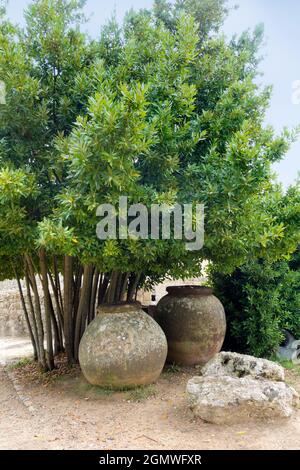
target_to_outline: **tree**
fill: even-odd
[[[203,0],[200,2],[196,0],[177,0],[173,3],[169,2],[166,0],[154,0],[153,12],[157,21],[161,22],[170,30],[176,30],[176,24],[180,14],[189,14],[193,16],[199,26],[199,37],[201,41],[203,41],[219,30],[223,23],[229,11],[227,7],[227,0]]]
[[[296,338],[300,338],[300,297],[299,282],[300,278],[299,261],[299,247],[294,254],[274,262],[273,253],[268,250],[263,258],[249,260],[245,265],[241,266],[232,273],[225,275],[213,270],[211,275],[216,294],[222,301],[225,307],[228,325],[225,347],[237,351],[261,356],[270,357],[275,354],[283,338],[282,330],[287,328]],[[277,214],[292,236],[296,235],[300,220],[300,192],[298,183],[294,187],[290,187],[286,194],[279,197],[278,190],[273,197],[264,202],[269,211]],[[287,235],[282,239],[282,243],[286,244],[289,237]],[[286,249],[281,247],[283,253]]]
[[[19,193],[13,203],[23,216],[12,233],[8,218],[11,205],[9,193],[3,200],[1,209],[6,216],[0,232],[2,261],[9,261],[19,278],[25,277],[30,310],[28,316],[37,357],[44,368],[53,369],[55,354],[65,348],[70,363],[78,359],[78,346],[86,326],[94,317],[97,304],[134,298],[139,287],[152,284],[169,276],[177,278],[198,275],[203,260],[208,260],[220,271],[230,272],[251,258],[263,256],[268,250],[274,260],[293,251],[299,242],[299,234],[286,212],[286,225],[262,204],[265,195],[273,194],[271,164],[283,157],[295,135],[286,131],[277,138],[272,129],[263,127],[264,114],[269,104],[270,89],[260,90],[254,81],[258,65],[258,53],[262,32],[259,27],[252,36],[248,33],[228,43],[217,32],[226,12],[226,2],[212,0],[203,2],[179,1],[169,10],[166,2],[156,1],[153,11],[130,12],[120,27],[113,19],[103,29],[99,41],[90,41],[79,29],[83,2],[72,0],[35,0],[26,13],[26,28],[22,32],[5,20],[1,21],[0,38],[0,73],[7,86],[6,106],[0,108],[0,150],[3,187],[18,177]],[[96,236],[97,207],[105,202],[116,204],[120,196],[128,196],[129,203],[160,204],[204,203],[206,213],[206,237],[204,250],[187,253],[184,240],[178,240],[172,235],[170,240],[133,239],[99,241]],[[36,274],[41,278],[45,316],[41,308],[42,299],[36,281]],[[47,353],[43,349],[44,329],[47,340]],[[22,193],[27,180],[29,192]],[[284,205],[280,194],[277,202]]]
[[[205,40],[197,35],[198,27],[194,19],[186,13],[181,15],[182,3],[175,10],[172,28],[167,27],[148,11],[129,14],[125,22],[123,34],[112,22],[111,35],[105,30],[106,47],[117,52],[112,65],[105,58],[99,67],[102,72],[86,118],[80,117],[71,136],[59,144],[70,161],[68,181],[53,223],[49,225],[54,243],[57,237],[53,228],[58,222],[68,229],[72,227],[78,256],[97,264],[100,269],[122,278],[135,277],[155,279],[169,275],[185,277],[199,271],[201,261],[208,259],[221,269],[229,271],[252,256],[257,256],[274,246],[273,255],[280,256],[283,252],[278,243],[287,229],[262,207],[261,197],[272,188],[271,163],[283,157],[293,136],[286,131],[277,139],[272,129],[263,127],[263,116],[269,102],[269,89],[260,91],[253,81],[257,65],[256,54],[262,32],[258,28],[253,37],[246,34],[239,40],[228,44],[221,38]],[[203,202],[206,208],[206,243],[201,253],[186,253],[183,244],[173,240],[163,243],[149,240],[111,241],[101,245],[95,238],[96,208],[101,202],[116,202],[121,195],[128,195],[131,202],[147,202],[148,206],[159,201],[172,203]],[[285,250],[292,251],[297,243],[287,238]],[[124,127],[124,112],[130,117],[125,122],[132,121],[133,126]],[[110,299],[118,300],[120,292],[117,288]],[[49,240],[43,226],[42,235]],[[111,48],[107,42],[107,38],[111,38]],[[70,247],[70,237],[65,239]],[[128,148],[128,142],[135,146]],[[118,285],[118,279],[111,287]]]
[[[31,315],[30,332],[38,360],[45,369],[51,369],[54,365],[53,356],[63,348],[64,309],[64,305],[59,280],[59,272],[62,271],[63,259],[55,255],[47,259],[44,248],[38,246],[38,223],[51,214],[55,206],[55,198],[61,189],[64,177],[64,167],[55,148],[55,140],[60,133],[69,134],[73,120],[85,103],[85,94],[80,92],[84,70],[88,68],[94,56],[93,49],[79,29],[79,22],[83,19],[80,11],[83,1],[42,0],[33,2],[26,12],[26,27],[25,32],[15,27],[2,16],[0,30],[0,75],[6,86],[6,104],[1,106],[0,118],[1,191],[2,195],[1,210],[6,214],[1,225],[1,249],[3,277],[17,272],[18,278],[25,276],[27,296]],[[40,277],[43,288],[45,315],[42,317],[42,299],[36,281],[37,273]],[[44,331],[47,338],[47,355],[44,351]],[[11,273],[7,273],[7,259],[12,267]],[[51,284],[55,299],[50,294],[49,284]]]

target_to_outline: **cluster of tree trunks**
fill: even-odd
[[[98,307],[102,304],[112,304],[124,301],[132,302],[136,298],[138,289],[143,277],[142,273],[123,273],[115,271],[108,273],[100,273],[94,265],[83,265],[75,258],[66,255],[63,259],[47,255],[44,249],[40,249],[36,258],[26,253],[21,261],[23,262],[24,283],[21,282],[20,270],[15,266],[15,274],[18,284],[20,297],[34,352],[34,356],[45,371],[53,370],[55,366],[54,358],[61,352],[65,352],[70,365],[78,362],[79,344],[86,328],[94,318]],[[41,280],[37,284],[37,278]]]

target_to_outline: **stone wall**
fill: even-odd
[[[20,300],[18,286],[15,280],[0,282],[0,337],[10,337],[8,336],[17,337],[28,336],[28,331],[26,322],[21,302]],[[26,291],[24,283],[22,281],[23,293]],[[38,286],[40,286],[39,280],[37,279]],[[26,301],[26,294],[25,299]]]
[[[28,332],[23,310],[20,300],[18,291],[13,290],[6,292],[0,292],[0,337],[11,336],[27,336]]]

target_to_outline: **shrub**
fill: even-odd
[[[258,356],[271,357],[282,341],[282,329],[287,328],[295,337],[300,337],[300,272],[294,264],[295,256],[290,263],[283,261],[275,263],[270,263],[265,260],[254,261],[236,270],[233,274],[225,276],[216,273],[212,275],[216,294],[223,303],[226,311],[228,326],[224,349],[231,349],[244,353],[248,353]]]

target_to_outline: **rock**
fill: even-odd
[[[187,389],[190,406],[195,416],[199,417],[208,422],[219,424],[232,424],[252,420],[261,420],[290,417],[294,409],[298,404],[298,396],[294,389],[284,383],[284,369],[280,365],[267,360],[229,352],[221,352],[201,369],[202,376],[194,378],[188,382]]]
[[[225,376],[241,378],[249,376],[257,379],[262,378],[275,381],[284,381],[284,369],[280,365],[268,360],[246,355],[239,354],[231,352],[222,352],[218,354],[201,369],[201,373],[203,377],[212,376]]]
[[[290,417],[293,411],[293,407],[297,406],[298,402],[298,396],[294,389],[288,386],[283,382],[274,382],[269,380],[261,379],[257,380],[249,376],[241,378],[226,376],[207,375],[203,377],[195,377],[188,382],[187,391],[190,406],[195,416],[200,418],[205,421],[216,424],[230,424],[239,423],[251,420],[261,420]]]

